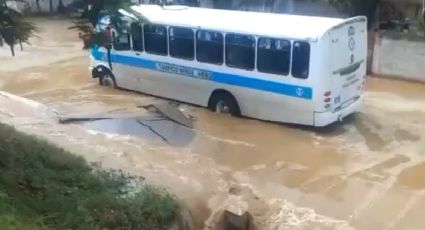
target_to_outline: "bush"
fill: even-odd
[[[90,230],[97,229],[140,229],[145,230],[166,229],[176,218],[179,208],[178,204],[172,196],[163,189],[144,184],[141,178],[131,176],[121,171],[111,170],[107,171],[89,165],[82,159],[37,138],[19,133],[7,126],[0,125],[0,188],[0,198],[5,199],[0,206],[0,229],[35,229],[39,230],[58,229]]]

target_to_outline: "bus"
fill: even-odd
[[[212,9],[182,6],[133,5],[130,10],[119,10],[130,19],[124,28],[107,27],[111,32],[112,46],[109,50],[99,46],[92,47],[90,69],[93,78],[98,78],[101,85],[110,82],[113,86],[186,103],[206,107],[217,112],[275,122],[321,127],[340,121],[347,116],[360,111],[366,76],[367,40],[367,17],[359,16],[346,19]]]

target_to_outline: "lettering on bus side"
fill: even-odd
[[[212,76],[212,73],[208,71],[205,71],[177,65],[165,63],[156,63],[156,69],[163,72],[181,75],[194,78],[205,80],[211,80]]]

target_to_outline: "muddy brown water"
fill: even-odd
[[[194,130],[183,126],[172,121],[154,116],[146,116],[142,117],[113,119],[106,119],[84,122],[81,123],[87,128],[98,131],[124,135],[132,135],[149,139],[160,140],[172,146],[180,147],[189,145],[193,140],[196,134]]]
[[[314,129],[297,126],[265,122],[249,119],[240,119],[219,115],[202,108],[182,104],[185,111],[196,117],[195,130],[188,130],[168,121],[148,121],[149,125],[161,134],[162,138],[145,127],[140,126],[135,119],[100,120],[81,124],[85,128],[107,133],[136,136],[154,148],[166,146],[168,151],[195,153],[203,161],[213,162],[222,179],[236,180],[242,185],[250,187],[267,200],[282,199],[294,206],[291,212],[292,222],[284,223],[292,229],[336,229],[334,222],[338,220],[357,229],[425,229],[425,111],[425,84],[406,82],[369,77],[362,112],[347,119],[342,123],[323,129]],[[149,103],[163,100],[131,92],[100,87],[87,73],[87,52],[81,50],[75,34],[62,28],[64,21],[41,20],[37,22],[42,28],[39,38],[35,40],[27,52],[19,54],[14,59],[0,54],[0,89],[38,101],[61,113],[84,114],[117,111],[134,111],[139,103]],[[190,167],[185,169],[191,183],[201,184],[208,195],[217,190],[214,184],[190,175]],[[297,213],[303,207],[314,210],[314,214],[307,212]],[[209,212],[207,207],[200,207],[204,212]],[[315,225],[305,225],[309,220]],[[283,221],[276,217],[273,222]],[[164,144],[163,138],[169,140]]]

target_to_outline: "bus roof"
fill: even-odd
[[[281,37],[304,40],[316,40],[333,27],[341,24],[346,20],[339,18],[316,17],[270,13],[263,13],[243,11],[221,10],[204,8],[180,6],[176,6],[140,5],[136,5],[131,8],[144,17],[152,23],[162,24],[174,26],[180,26],[205,29],[256,35],[262,36]]]

